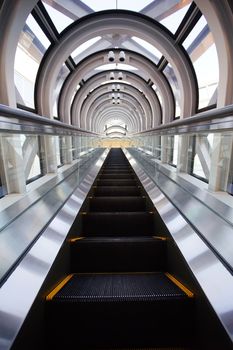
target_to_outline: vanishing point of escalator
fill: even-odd
[[[48,329],[51,346],[59,345],[66,349],[144,349],[148,348],[179,349],[187,348],[192,344],[193,324],[193,294],[171,275],[167,271],[166,265],[167,259],[167,241],[160,229],[158,222],[158,213],[148,205],[148,199],[145,195],[138,179],[121,149],[111,149],[100,171],[87,199],[88,201],[87,210],[81,214],[81,232],[77,232],[77,237],[71,241],[71,273],[47,298],[47,310],[49,321]]]

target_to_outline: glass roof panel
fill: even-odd
[[[34,108],[34,87],[37,73],[39,65],[46,50],[50,44],[50,42],[45,35],[33,17],[29,15],[26,21],[26,23],[20,35],[15,57],[14,68],[14,78],[16,87],[18,91],[18,95],[21,99],[16,101],[29,107]]]
[[[132,0],[103,0],[99,1],[93,0],[83,0],[81,1],[95,11],[98,11],[110,9],[123,9],[136,11],[140,11],[145,7],[153,1],[151,0],[134,0],[132,5]],[[132,7],[133,4],[133,9]]]
[[[190,4],[174,12],[173,13],[162,20],[159,22],[162,24],[174,34],[178,28],[183,18],[188,10],[190,6]]]
[[[200,33],[204,28],[207,24],[206,20],[204,16],[202,16],[194,27],[193,29],[183,43],[184,48],[187,50],[192,43],[193,43]]]
[[[132,39],[132,40],[136,42],[140,45],[145,49],[147,50],[154,55],[157,60],[156,61],[158,62],[162,55],[162,54],[157,48],[146,41],[137,37],[133,36]]]
[[[57,10],[51,6],[45,3],[44,4],[44,5],[55,26],[57,30],[60,33],[62,31],[69,25],[73,22],[73,20],[63,13]]]
[[[130,65],[118,63],[114,63],[112,64],[107,64],[100,66],[94,69],[99,71],[108,70],[113,70],[117,69],[122,70],[136,71],[138,69]]]
[[[118,9],[125,9],[138,12],[142,10],[145,7],[153,1],[151,0],[134,0],[132,5],[132,0],[118,0]]]
[[[34,35],[43,46],[47,49],[50,44],[50,42],[47,37],[42,30],[31,14],[27,17],[26,23]],[[46,50],[42,50],[40,51],[44,51]]]
[[[96,37],[91,39],[82,44],[74,50],[71,54],[72,58],[74,58],[87,49],[99,40],[102,38],[99,36]]]

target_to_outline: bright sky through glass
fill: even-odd
[[[114,63],[112,64],[107,64],[100,66],[94,69],[97,70],[101,70],[99,71],[106,70],[113,70],[117,69],[122,70],[127,70],[131,71],[136,70],[138,69],[130,65],[124,64],[117,63],[119,64]]]
[[[36,21],[35,20],[31,14],[27,17],[26,23],[32,31],[34,34],[42,44],[47,49],[50,44],[50,42],[47,37],[43,32]]]
[[[43,3],[51,18],[54,23],[55,26],[59,33],[63,30],[69,25],[74,21],[61,12],[59,11],[58,11],[49,5],[48,5],[45,3]]]
[[[78,55],[83,52],[96,42],[102,38],[99,36],[96,37],[91,39],[82,44],[76,49],[72,52],[71,56],[73,57],[71,58],[75,58]]]
[[[173,13],[169,16],[164,19],[159,23],[163,24],[166,27],[174,34],[176,31],[186,13],[190,5],[188,5]]]
[[[82,0],[83,3],[87,5],[92,9],[95,11],[98,11],[110,9],[125,9],[133,11],[140,11],[145,7],[153,1],[151,0]]]
[[[162,55],[162,53],[155,47],[146,41],[140,38],[133,36],[132,39],[133,40],[137,42],[139,44],[144,48],[150,52],[156,57],[160,58]]]

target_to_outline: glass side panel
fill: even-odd
[[[14,67],[14,74],[15,84],[18,91],[17,100],[18,103],[25,105],[29,107],[34,108],[34,88],[36,77],[38,71],[39,65],[46,50],[50,44],[50,42],[44,34],[32,16],[33,15],[29,15],[26,22],[22,32],[21,32],[16,52]]]
[[[152,138],[152,149],[153,155],[157,160],[161,160],[161,136],[159,135],[154,135]]]
[[[25,139],[22,145],[23,152],[23,156],[25,167],[24,167],[26,183],[32,182],[34,180],[40,176],[42,176],[42,171],[41,167],[40,154],[39,140],[38,136],[30,135],[26,135]]]
[[[178,140],[179,136],[177,135],[173,135],[175,136],[168,136],[168,154],[169,152],[168,160],[169,164],[170,164],[176,167],[177,166],[178,152]]]
[[[192,150],[191,163],[190,170],[190,174],[199,178],[207,182],[208,182],[210,174],[210,170],[211,158],[213,147],[214,134],[202,134],[198,135],[195,135],[190,138],[190,142]]]

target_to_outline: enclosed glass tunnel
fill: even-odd
[[[48,276],[79,212],[111,148],[121,148],[157,210],[199,287],[200,294],[210,307],[228,347],[222,349],[233,348],[233,91],[233,38],[233,5],[231,0],[167,0],[112,0],[106,1],[72,0],[2,0],[0,4],[0,259],[0,349],[20,349],[17,341],[31,321],[29,317],[50,287],[46,286]],[[204,349],[214,349],[215,338],[213,333],[213,340]],[[200,323],[204,328],[205,318]]]

